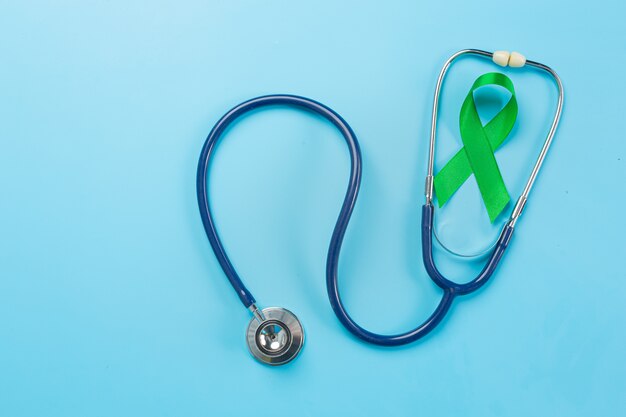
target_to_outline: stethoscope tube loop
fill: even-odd
[[[349,182],[337,225],[335,230],[339,229],[342,222],[344,232],[357,199],[361,176],[361,155],[359,145],[355,135],[351,128],[340,115],[328,107],[316,101],[299,96],[282,94],[257,97],[237,105],[220,118],[209,134],[203,146],[198,163],[196,182],[196,190],[200,214],[204,228],[211,246],[221,267],[244,306],[256,312],[256,300],[244,284],[232,264],[220,240],[211,211],[208,190],[209,165],[217,143],[224,132],[234,121],[244,114],[259,108],[277,105],[286,105],[301,108],[320,115],[332,123],[340,132],[344,138],[350,154],[351,168]]]

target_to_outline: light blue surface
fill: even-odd
[[[624,2],[518,1],[445,2],[225,1],[150,2],[146,1],[3,1],[0,10],[0,416],[238,416],[249,415],[446,416],[622,416],[626,414],[626,274],[625,269],[626,142],[624,132],[626,41]],[[347,181],[348,159],[344,145],[332,127],[315,117],[292,110],[269,110],[244,119],[219,147],[211,183],[218,225],[233,261],[262,306],[282,305],[299,314],[307,333],[307,345],[298,361],[278,369],[261,366],[250,358],[243,339],[248,318],[215,260],[202,229],[195,198],[195,168],[201,145],[212,125],[231,106],[256,95],[284,92],[315,98],[339,111],[357,132],[364,156],[363,186],[341,258],[341,288],[350,313],[369,330],[395,333],[419,324],[437,304],[440,293],[425,274],[420,255],[419,224],[432,93],[439,67],[452,52],[466,47],[518,50],[557,69],[565,82],[566,104],[561,127],[508,253],[490,285],[455,304],[445,322],[425,340],[400,349],[383,349],[361,343],[340,327],[325,297],[324,266],[327,246]],[[510,191],[517,196],[547,128],[556,97],[551,81],[530,71],[507,71],[516,84],[520,106],[518,127],[497,155]],[[440,217],[447,238],[459,245],[488,244],[491,232],[471,179]],[[458,148],[457,117],[461,101],[475,77],[494,66],[464,60],[452,70],[445,90],[437,167]],[[439,255],[443,269],[462,280],[472,270]],[[468,243],[449,224],[477,237]]]

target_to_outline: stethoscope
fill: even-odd
[[[295,358],[301,350],[304,343],[304,332],[301,323],[291,311],[277,307],[259,309],[253,296],[243,283],[229,259],[219,238],[211,212],[207,188],[209,163],[219,139],[226,129],[242,115],[256,109],[276,105],[289,105],[310,111],[326,118],[341,132],[349,151],[351,164],[348,186],[340,212],[332,234],[326,262],[326,279],[327,291],[331,306],[342,325],[357,337],[368,343],[385,346],[397,346],[413,342],[425,336],[440,323],[456,297],[472,293],[484,285],[493,274],[507,248],[531,190],[551,144],[561,116],[563,101],[563,87],[559,76],[549,67],[538,62],[527,60],[519,53],[499,51],[493,53],[475,49],[466,49],[453,54],[443,66],[437,80],[432,111],[428,167],[425,185],[425,203],[422,208],[422,254],[426,271],[435,284],[443,290],[442,298],[435,310],[423,323],[414,329],[401,334],[389,335],[376,334],[361,327],[349,316],[342,302],[338,287],[338,264],[342,243],[359,191],[362,166],[360,147],[352,129],[341,116],[327,106],[307,98],[291,95],[269,95],[255,98],[242,103],[230,110],[218,121],[209,134],[201,152],[197,173],[197,194],[200,213],[205,230],[212,248],[220,265],[243,304],[253,315],[247,329],[247,344],[252,355],[261,362],[272,365],[284,364]],[[558,94],[556,109],[550,129],[522,193],[518,199],[493,248],[483,269],[473,280],[461,285],[444,277],[437,268],[433,258],[433,223],[434,219],[433,190],[435,142],[440,91],[446,74],[452,63],[464,54],[488,58],[500,66],[520,67],[529,66],[548,73],[556,83]]]

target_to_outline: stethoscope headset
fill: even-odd
[[[211,212],[207,187],[210,161],[219,140],[226,129],[242,115],[256,109],[276,105],[287,105],[307,110],[324,117],[340,131],[348,148],[351,164],[348,186],[340,212],[331,237],[326,264],[326,287],[331,306],[342,325],[353,334],[365,342],[385,346],[396,346],[411,343],[425,336],[440,323],[456,297],[472,293],[482,287],[491,277],[505,252],[539,171],[551,144],[561,116],[563,101],[563,87],[559,76],[549,67],[538,62],[527,60],[520,54],[501,51],[493,53],[475,49],[466,49],[453,54],[443,65],[437,80],[432,111],[428,166],[425,187],[425,203],[422,208],[422,254],[426,271],[435,284],[443,290],[442,298],[435,310],[424,322],[414,329],[401,334],[389,335],[376,334],[361,327],[349,316],[341,300],[338,285],[338,264],[342,243],[357,197],[361,180],[362,162],[360,148],[353,130],[341,116],[327,106],[310,99],[293,95],[270,95],[254,98],[238,105],[226,113],[215,125],[207,137],[200,155],[197,173],[197,196],[201,218],[210,244],[221,267],[243,304],[253,315],[247,329],[247,343],[251,353],[258,360],[269,365],[282,365],[294,359],[301,350],[304,343],[304,332],[301,323],[291,311],[277,307],[259,309],[253,296],[243,283],[229,259],[219,238]],[[486,265],[473,280],[463,284],[459,284],[448,279],[440,273],[433,258],[433,225],[434,217],[433,190],[435,142],[440,91],[447,71],[455,60],[465,54],[492,59],[498,65],[516,67],[528,66],[545,72],[553,78],[558,90],[556,109],[550,129],[524,188],[489,255]]]

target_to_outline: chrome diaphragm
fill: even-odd
[[[259,361],[266,364],[275,366],[285,364],[289,362],[295,358],[301,350],[304,343],[304,333],[302,325],[295,315],[287,309],[276,307],[271,307],[260,310],[253,307],[252,311],[254,315],[249,324],[247,330],[247,344],[252,355]]]

